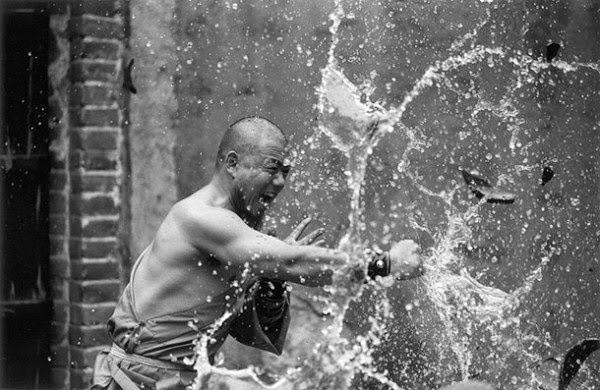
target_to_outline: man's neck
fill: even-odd
[[[232,194],[234,190],[232,185],[216,173],[207,187],[209,187],[210,195],[214,206],[224,208],[233,212],[241,218],[247,225],[256,230],[260,230],[263,222],[262,218],[255,218],[245,210],[242,205],[235,205]]]
[[[235,212],[231,204],[230,197],[231,189],[231,185],[223,180],[219,175],[215,174],[210,183],[202,189],[207,192],[211,205],[215,207],[219,207],[227,209]]]

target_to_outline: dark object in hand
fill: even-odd
[[[134,58],[129,61],[129,64],[125,67],[124,71],[123,80],[123,87],[132,93],[134,94],[138,93],[136,88],[133,84],[132,77],[132,70],[134,62]]]
[[[484,197],[488,203],[500,203],[509,204],[515,202],[515,196],[513,193],[493,187],[486,179],[475,176],[464,170],[461,170],[464,180],[474,194],[480,199]]]
[[[262,317],[261,324],[270,328],[270,323],[282,316],[285,310],[286,306],[287,283],[285,281],[265,278],[261,278],[258,282],[258,286],[255,293],[256,301],[256,311],[261,319]]]
[[[559,51],[561,47],[561,45],[557,43],[552,43],[546,46],[546,62],[550,62],[557,56]]]
[[[258,289],[256,295],[262,298],[281,300],[287,290],[287,286],[286,282],[282,280],[272,279],[260,279]]]
[[[592,353],[600,349],[600,339],[587,339],[573,347],[568,351],[564,359],[562,368],[560,373],[558,390],[565,390],[571,381],[578,372],[586,358]]]
[[[553,178],[554,174],[554,172],[551,167],[546,166],[543,170],[541,180],[541,185],[543,186],[547,183]]]

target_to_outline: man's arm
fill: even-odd
[[[280,279],[309,286],[322,286],[332,283],[333,272],[347,263],[348,255],[338,250],[329,249],[311,245],[292,246],[278,239],[259,232],[249,227],[235,214],[227,210],[210,207],[204,207],[198,210],[185,207],[177,207],[174,211],[178,220],[180,220],[182,232],[186,235],[190,243],[199,250],[212,256],[221,261],[230,263],[236,266],[248,266],[255,275],[276,279]]]

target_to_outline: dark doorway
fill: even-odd
[[[2,238],[1,254],[2,268],[2,285],[0,301],[0,313],[3,325],[0,387],[37,389],[49,387],[49,332],[51,313],[51,298],[48,293],[49,240],[48,233],[48,188],[49,168],[47,112],[48,61],[47,57],[49,21],[45,6],[34,6],[32,2],[16,2],[16,6],[2,5],[2,121],[0,125],[0,185],[2,189],[0,223]]]

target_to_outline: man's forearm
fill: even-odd
[[[297,252],[297,256],[294,256],[286,265],[286,272],[285,279],[293,283],[301,284],[313,287],[323,286],[332,284],[334,271],[349,263],[349,256],[345,253],[341,251],[313,246],[295,246],[294,248]]]
[[[343,251],[306,246],[298,248],[304,248],[308,250],[304,257],[294,261],[288,268],[289,276],[293,278],[298,278],[295,280],[289,279],[290,282],[302,284],[309,286],[322,286],[332,284],[334,272],[345,265],[350,265],[350,256]],[[366,271],[359,265],[356,266],[359,274],[356,278],[361,280],[374,279],[378,276],[384,277],[390,275],[391,271],[391,261],[389,252],[370,250],[366,250],[365,255],[369,260]],[[310,250],[314,248],[314,252]]]

